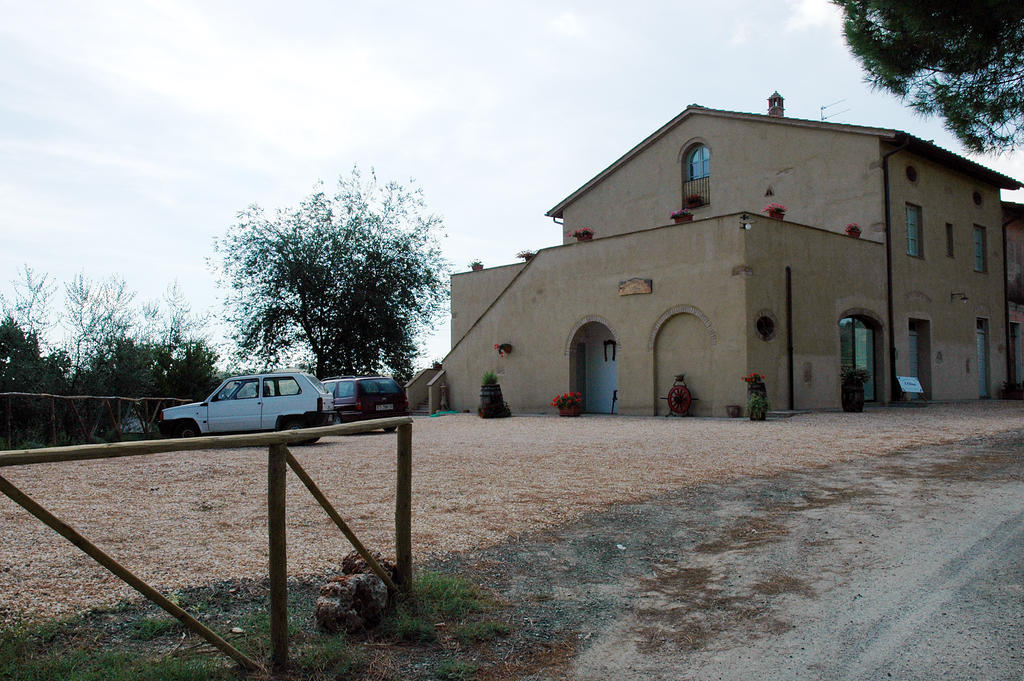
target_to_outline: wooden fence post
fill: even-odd
[[[412,584],[411,512],[412,462],[412,424],[405,424],[398,427],[397,434],[397,477],[395,521],[397,573],[400,588],[406,593],[410,592]]]
[[[286,534],[285,516],[286,504],[286,480],[288,449],[284,444],[275,444],[269,446],[268,465],[268,517],[269,551],[270,603],[271,660],[272,666],[277,669],[282,669],[286,666],[288,658],[288,612]]]

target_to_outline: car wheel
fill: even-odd
[[[299,430],[304,428],[305,424],[299,419],[293,419],[295,418],[282,422],[281,430]],[[315,438],[308,440],[298,441],[292,444],[299,446],[309,445],[316,442],[321,438]]]
[[[195,421],[188,421],[180,425],[179,425],[176,432],[176,436],[180,438],[188,438],[200,436],[201,432]]]

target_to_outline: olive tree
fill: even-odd
[[[349,176],[339,178],[336,192],[330,197],[320,184],[296,206],[269,214],[255,204],[240,212],[225,236],[214,244],[222,260],[223,284],[229,287],[226,299],[227,319],[242,363],[254,358],[264,366],[292,363],[304,364],[319,375],[386,372],[404,377],[410,375],[418,337],[445,311],[447,300],[447,265],[441,254],[438,241],[442,227],[442,218],[428,212],[421,189],[392,182],[380,184],[372,170],[366,180],[356,167]]]

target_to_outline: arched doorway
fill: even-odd
[[[852,315],[842,318],[839,323],[840,335],[840,355],[842,367],[851,366],[863,369],[868,373],[869,379],[864,384],[864,401],[877,401],[882,394],[879,370],[881,363],[876,360],[881,356],[880,345],[882,336],[880,327],[876,321],[863,315]]]
[[[570,366],[570,388],[583,394],[583,411],[591,413],[617,413],[618,359],[619,349],[616,337],[604,323],[597,321],[587,321],[576,330],[570,342],[569,354]]]
[[[666,415],[669,411],[667,396],[675,381],[676,375],[685,374],[685,381],[693,396],[702,401],[693,403],[689,413],[708,413],[713,406],[714,398],[712,393],[715,380],[713,364],[713,346],[715,342],[715,334],[708,319],[696,308],[689,306],[680,306],[666,312],[658,322],[652,335],[651,348],[654,352],[655,414]]]

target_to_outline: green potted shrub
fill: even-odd
[[[862,412],[864,403],[864,384],[870,377],[865,369],[853,366],[844,366],[841,370],[841,397],[842,407],[845,412]]]
[[[758,392],[754,392],[749,394],[747,406],[750,420],[755,421],[764,421],[770,408],[770,404],[765,395]]]

